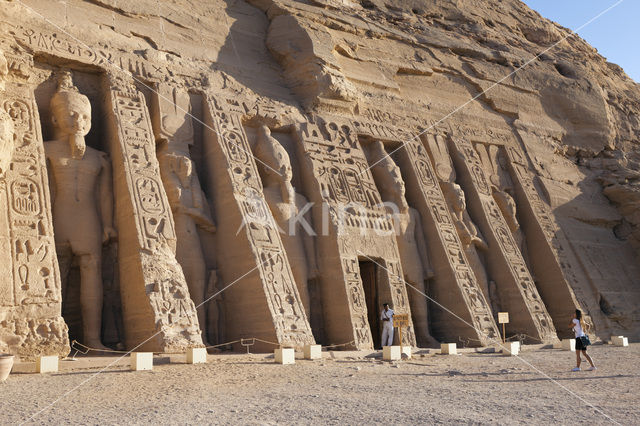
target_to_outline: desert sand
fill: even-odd
[[[178,355],[172,355],[172,364],[156,365],[153,371],[129,372],[126,361],[94,377],[98,369],[82,368],[44,375],[14,373],[0,387],[2,405],[0,424],[13,424],[21,422],[44,424],[80,423],[85,424],[216,423],[269,424],[343,424],[384,423],[401,424],[434,423],[562,424],[577,423],[600,424],[608,423],[637,424],[640,420],[637,365],[640,361],[640,343],[625,348],[598,344],[589,349],[598,366],[598,371],[570,372],[575,360],[573,352],[525,346],[520,358],[491,353],[466,352],[456,356],[441,356],[437,350],[415,355],[411,360],[390,363],[381,361],[377,352],[324,352],[322,361],[297,360],[295,365],[282,366],[274,363],[271,355],[209,355],[209,364],[185,365]],[[71,389],[69,394],[41,413],[31,417]],[[61,367],[67,369],[72,362],[62,360]],[[83,367],[88,363],[81,361],[74,364]],[[112,360],[103,358],[98,364]]]

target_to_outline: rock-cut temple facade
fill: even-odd
[[[380,346],[380,312],[383,302],[410,319],[401,336],[403,343],[425,348],[444,342],[486,347],[505,337],[532,343],[550,343],[571,336],[567,326],[575,309],[582,309],[595,337],[606,341],[612,334],[640,338],[640,87],[572,32],[543,18],[518,1],[257,0],[190,2],[104,0],[4,1],[0,4],[0,349],[27,359],[38,355],[67,355],[73,339],[89,347],[173,352],[256,337],[260,351],[315,343],[367,350]],[[505,333],[498,323],[498,312],[509,312]]]

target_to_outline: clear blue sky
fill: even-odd
[[[640,82],[640,0],[624,0],[614,8],[580,30],[577,29],[609,7],[616,4],[619,0],[521,0],[527,5],[538,12],[543,16],[554,21],[563,26],[575,31],[609,61],[617,64],[623,67],[627,74],[637,82]]]

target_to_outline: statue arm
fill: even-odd
[[[488,246],[482,235],[475,224],[471,219],[467,211],[465,211],[464,214],[465,223],[469,229],[471,236],[471,243],[475,245],[479,249],[483,251],[488,250]]]
[[[190,208],[189,213],[198,226],[207,231],[212,233],[216,233],[216,226],[211,216],[210,211],[209,205],[203,193],[199,189],[198,191],[200,194],[200,206],[197,208]]]
[[[205,230],[212,233],[216,232],[216,227],[211,216],[210,208],[205,195],[200,186],[197,176],[194,175],[192,182],[193,200],[194,208],[190,210],[190,214],[198,225]]]
[[[47,174],[50,196],[50,203],[52,207],[54,204],[56,193],[55,182],[55,178],[53,174],[53,170],[50,159],[47,154],[46,158],[46,162]]]
[[[319,271],[316,254],[315,241],[314,236],[308,234],[305,230],[300,230],[303,234],[306,256],[308,261],[309,273],[309,278],[311,279],[318,278],[319,274]],[[308,213],[304,216],[307,217],[307,221],[311,220],[310,219]]]
[[[101,214],[103,229],[103,241],[105,242],[112,238],[116,238],[116,232],[113,225],[113,214],[114,204],[111,165],[106,154],[100,152],[100,158],[102,166],[100,177],[100,192]]]
[[[303,237],[303,242],[309,270],[309,279],[319,278],[319,271],[316,253],[315,240],[314,235],[310,235],[304,225],[300,231]],[[300,194],[296,194],[296,206],[298,209],[307,208],[308,200]],[[312,224],[311,212],[308,208],[303,217],[306,222],[313,231]]]

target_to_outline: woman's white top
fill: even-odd
[[[572,321],[574,324],[573,331],[574,329],[575,337],[578,338],[584,336],[585,334],[582,329],[580,322],[578,319],[573,319]]]

